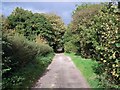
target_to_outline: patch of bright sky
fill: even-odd
[[[16,7],[22,7],[24,9],[32,11],[34,14],[36,11],[37,13],[50,13],[50,12],[56,13],[57,15],[61,16],[65,24],[67,25],[67,24],[69,24],[69,22],[72,20],[72,17],[71,16],[72,16],[72,12],[75,9],[75,6],[76,4],[82,4],[82,2],[72,2],[72,1],[81,1],[81,0],[64,0],[64,1],[66,1],[66,2],[62,2],[63,0],[61,0],[61,2],[57,2],[57,0],[56,0],[56,2],[51,2],[51,1],[55,1],[55,0],[44,0],[44,2],[42,2],[43,0],[39,0],[39,1],[38,0],[34,0],[34,2],[32,2],[32,0],[31,1],[27,2],[27,0],[24,0],[24,1],[26,1],[26,2],[14,2],[14,1],[16,1],[16,0],[11,0],[11,1],[13,1],[13,2],[10,2],[10,0],[9,1],[8,3],[7,0],[5,0],[2,2],[2,13],[3,15],[8,16],[12,13],[12,12]],[[107,2],[108,0],[104,0],[105,1]],[[23,1],[23,0],[19,0],[19,1]],[[89,2],[93,0],[89,0]],[[97,2],[100,0],[97,0]],[[58,1],[60,1],[60,0],[58,0]],[[85,0],[86,2],[87,0]],[[101,0],[102,2],[103,0]],[[47,1],[46,3],[45,1]],[[68,2],[68,1],[70,1]],[[36,1],[36,2],[35,2]],[[38,2],[37,1],[38,1]],[[49,2],[48,2],[49,1]]]

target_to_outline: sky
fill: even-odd
[[[71,19],[72,12],[75,8],[75,5],[78,3],[70,3],[66,2],[66,3],[64,2],[60,3],[56,2],[52,3],[54,2],[5,2],[3,3],[2,4],[2,11],[3,15],[8,16],[10,15],[13,10],[17,7],[22,7],[24,9],[32,11],[33,13],[37,12],[38,13],[51,13],[51,12],[56,14],[60,16],[61,16],[61,17],[65,24],[67,24],[71,21],[72,17]],[[78,4],[80,4],[79,2]]]
[[[6,16],[9,16],[16,7],[22,7],[23,9],[32,11],[34,13],[50,13],[52,12],[60,16],[61,16],[62,19],[66,25],[69,24],[72,19],[72,11],[75,10],[76,4],[80,4],[79,5],[83,3],[84,2],[66,2],[68,1],[64,2],[32,2],[33,1],[31,0],[31,2],[11,2],[7,2],[7,0],[4,0],[4,2],[2,2],[2,14]],[[44,0],[46,1],[48,0]],[[73,0],[69,0],[71,1]]]

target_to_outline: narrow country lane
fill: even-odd
[[[90,88],[83,76],[81,74],[72,61],[70,57],[66,56],[62,53],[63,54],[56,54],[51,64],[49,65],[48,70],[44,76],[40,78],[33,88]]]

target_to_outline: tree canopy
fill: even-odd
[[[63,36],[66,29],[64,24],[61,18],[55,14],[48,14],[32,13],[31,11],[25,10],[21,8],[19,8],[17,7],[12,13],[9,17],[8,15],[7,21],[9,26],[7,26],[7,29],[15,30],[17,32],[24,35],[27,39],[32,40],[36,40],[37,37],[37,41],[39,36],[39,39],[44,39],[44,41],[46,41],[49,45],[55,49],[57,49],[59,47],[63,47]]]

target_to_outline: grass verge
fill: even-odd
[[[81,72],[86,79],[89,84],[91,88],[100,88],[99,85],[99,80],[97,79],[97,75],[94,73],[93,66],[98,64],[97,63],[97,62],[93,60],[89,59],[85,59],[80,56],[74,55],[73,53],[67,54],[69,53],[65,53],[65,55],[70,56],[76,66]]]

